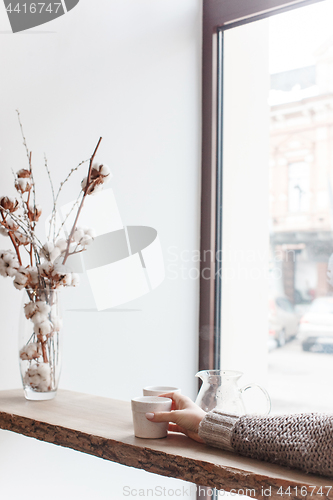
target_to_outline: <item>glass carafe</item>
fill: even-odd
[[[204,370],[197,373],[196,376],[201,379],[203,383],[197,396],[196,403],[204,410],[208,412],[214,408],[218,408],[225,412],[240,415],[246,414],[247,412],[242,396],[245,391],[255,388],[259,389],[264,394],[266,410],[264,414],[269,414],[271,407],[271,403],[270,398],[266,390],[257,384],[249,384],[243,387],[238,387],[238,381],[243,374],[243,372],[227,370]],[[258,413],[263,413],[259,409]]]

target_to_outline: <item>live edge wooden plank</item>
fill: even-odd
[[[246,458],[197,443],[182,435],[170,433],[167,438],[151,440],[137,438],[133,435],[132,416],[129,402],[115,400],[62,390],[53,401],[25,401],[22,390],[0,391],[0,392],[0,428],[51,443],[86,453],[121,464],[145,470],[152,473],[177,478],[197,484],[227,491],[234,490],[241,490],[254,498],[288,499],[333,498],[333,478],[322,478],[318,476],[304,474],[293,470]]]

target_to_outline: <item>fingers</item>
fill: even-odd
[[[203,439],[195,432],[191,431],[189,431],[186,429],[178,425],[173,424],[169,424],[168,430],[173,432],[185,434],[186,435],[197,442],[204,443]]]
[[[168,393],[160,394],[159,397],[166,397],[171,398],[175,403],[177,408],[178,407],[182,404],[183,405],[185,405],[190,403],[194,404],[192,400],[188,397],[180,393],[176,392],[170,392]]]
[[[176,401],[176,396],[180,393],[171,392],[167,392],[169,393],[159,394],[159,397],[165,397],[170,398],[174,401]]]
[[[177,409],[177,405],[174,399],[174,394],[173,392],[169,392],[171,393],[160,394],[159,397],[167,397],[171,399],[172,399],[172,403],[171,410],[175,410]]]
[[[179,431],[179,427],[178,425],[173,423],[169,423],[168,430],[174,432],[181,432]]]
[[[186,434],[186,433],[185,429],[176,424],[172,423],[169,423],[168,430],[168,431],[180,433]]]
[[[178,412],[176,411],[173,411],[169,412],[162,412],[150,413],[146,413],[146,418],[151,421],[154,422],[172,422],[176,423],[177,419]]]
[[[186,430],[182,427],[178,425],[175,423],[169,423],[173,422],[172,417],[175,421],[174,414],[176,412],[159,412],[157,413],[147,413],[146,416],[147,419],[153,422],[169,422],[168,428],[168,430],[172,432],[176,432],[186,434]]]

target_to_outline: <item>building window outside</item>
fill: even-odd
[[[310,168],[309,164],[302,162],[297,162],[295,163],[290,163],[288,166],[288,206],[289,212],[308,212],[309,210],[310,179]]]

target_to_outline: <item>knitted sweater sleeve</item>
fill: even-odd
[[[225,413],[215,408],[207,414],[199,425],[199,436],[208,444],[226,450],[235,452],[245,456],[281,465],[299,469],[309,473],[313,473],[326,476],[333,477],[333,414],[308,413],[270,416],[238,416]]]

